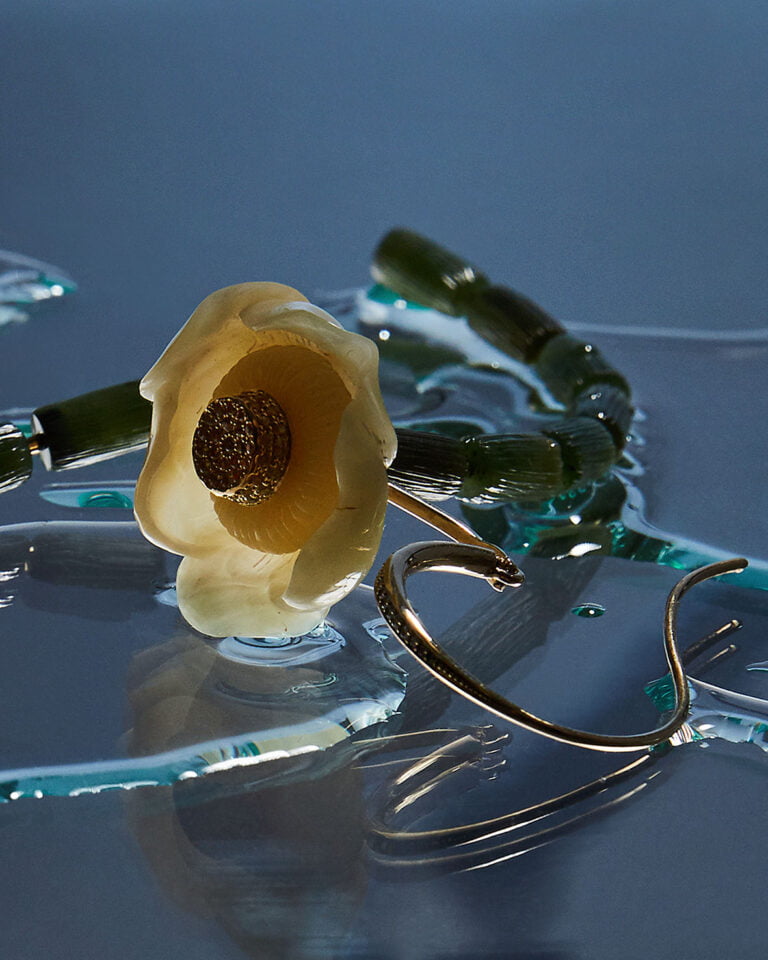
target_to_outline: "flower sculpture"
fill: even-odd
[[[331,606],[353,589],[372,565],[381,535],[387,499],[386,467],[395,455],[396,439],[378,387],[378,351],[371,341],[342,329],[335,320],[292,288],[277,283],[248,283],[220,289],[203,301],[140,384],[141,394],[153,403],[151,443],[136,489],[135,508],[140,528],[153,543],[183,556],[176,583],[180,610],[193,627],[212,636],[283,637],[300,635],[319,625]]]

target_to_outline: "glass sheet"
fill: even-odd
[[[160,3],[6,0],[2,17],[3,245],[67,267],[80,292],[40,306],[0,303],[0,322],[29,312],[30,322],[2,326],[1,405],[21,420],[29,408],[136,377],[149,367],[187,314],[210,290],[246,279],[280,279],[312,294],[365,283],[370,250],[383,229],[399,224],[425,231],[533,297],[574,331],[585,331],[630,379],[641,407],[628,462],[615,471],[612,555],[541,557],[547,530],[572,527],[576,534],[549,552],[570,553],[584,542],[564,503],[466,512],[474,524],[513,547],[529,580],[507,599],[464,577],[415,577],[412,594],[428,623],[484,677],[530,706],[606,730],[637,729],[659,718],[665,669],[660,646],[663,599],[685,563],[723,553],[746,553],[757,563],[730,584],[709,583],[686,596],[681,616],[683,643],[736,616],[744,626],[693,663],[697,694],[689,741],[639,761],[560,747],[490,718],[435,682],[381,630],[363,595],[339,670],[326,671],[321,660],[244,671],[274,680],[238,698],[209,686],[197,656],[211,649],[187,631],[170,602],[174,561],[141,544],[127,509],[141,457],[34,480],[0,499],[0,640],[0,764],[7,773],[89,764],[97,778],[121,765],[180,748],[188,765],[209,736],[239,764],[168,785],[0,803],[0,955],[14,959],[143,960],[713,960],[764,957],[768,926],[758,898],[765,874],[765,747],[758,702],[727,700],[704,685],[765,699],[765,617],[765,364],[768,118],[765,4],[754,0],[648,0],[640,5],[554,0],[350,3],[164,0]],[[438,330],[414,333],[407,364],[381,341],[388,405],[400,423],[459,417],[482,429],[530,424],[526,387],[471,366],[453,324],[437,358]],[[252,764],[257,734],[295,724],[300,716],[346,736],[307,753],[296,739],[283,756]],[[30,530],[14,539],[9,526],[47,522],[96,525],[98,535],[68,527],[77,549],[29,562]],[[359,731],[333,713],[329,674],[352,682],[350,703],[382,711]],[[424,527],[391,511],[380,555],[425,536]],[[375,651],[374,690],[357,668]],[[355,295],[334,298],[356,323]],[[57,787],[95,786],[67,772]]]
[[[684,602],[682,633],[687,644],[737,616],[744,626],[698,660],[700,709],[684,743],[640,757],[576,751],[512,728],[453,694],[396,645],[364,586],[335,610],[326,634],[284,647],[206,640],[183,624],[173,601],[174,560],[143,540],[130,516],[132,485],[141,458],[135,455],[56,477],[39,470],[25,487],[0,500],[5,669],[0,680],[1,751],[0,795],[14,811],[42,794],[67,797],[66,821],[94,815],[89,794],[121,789],[126,823],[162,893],[183,906],[203,902],[226,941],[255,956],[313,955],[346,957],[498,957],[513,940],[517,956],[569,956],[585,898],[632,899],[653,868],[669,902],[675,903],[680,866],[663,851],[680,847],[681,795],[699,808],[709,777],[725,776],[736,762],[747,785],[765,776],[766,605],[761,524],[739,507],[738,483],[758,469],[755,444],[733,431],[759,403],[766,347],[762,335],[670,337],[595,331],[595,338],[631,381],[643,405],[622,467],[621,523],[678,550],[662,564],[576,551],[559,560],[522,553],[527,584],[498,598],[476,581],[432,574],[412,582],[416,605],[449,651],[478,676],[529,709],[556,721],[601,732],[631,733],[657,725],[664,703],[644,689],[666,673],[660,641],[664,599],[684,564],[744,544],[754,556],[754,586],[735,578],[697,588]],[[346,322],[382,344],[384,393],[396,422],[445,429],[459,422],[497,433],[538,423],[514,369],[462,342],[460,321],[380,303],[360,290],[328,302]],[[509,506],[467,516],[506,530],[507,539],[580,528],[579,515],[549,505]],[[637,878],[615,888],[600,854],[617,846],[639,863]],[[381,555],[426,533],[391,508]],[[724,388],[707,400],[708,443],[692,440],[682,454],[676,438],[691,435],[713,369]],[[417,369],[392,348],[403,334],[424,340]],[[426,933],[413,911],[420,898],[441,920]],[[654,928],[671,956],[677,930],[656,918]],[[441,353],[439,331],[452,330],[456,357]],[[514,898],[498,909],[499,872]],[[716,829],[716,843],[729,843],[729,816]],[[670,371],[685,365],[690,374],[670,389]],[[712,707],[707,682],[730,692]],[[676,816],[658,804],[674,788]],[[733,705],[734,691],[754,699]],[[586,492],[578,509],[586,515],[590,501]]]
[[[23,490],[48,521],[3,527],[3,619],[10,636],[23,636],[26,662],[53,665],[52,641],[45,638],[62,633],[55,619],[84,639],[84,657],[104,643],[108,634],[120,657],[109,656],[108,668],[128,674],[126,700],[142,699],[143,686],[162,686],[178,660],[189,689],[173,696],[194,697],[202,676],[211,689],[235,690],[226,670],[217,677],[215,663],[235,664],[231,670],[263,667],[266,688],[274,692],[274,676],[288,670],[284,691],[323,691],[323,716],[334,700],[334,684],[340,684],[346,697],[379,708],[358,707],[362,719],[336,717],[331,723],[350,728],[381,722],[396,712],[401,684],[384,646],[377,650],[380,690],[370,684],[378,616],[369,588],[336,609],[329,630],[340,628],[339,651],[357,651],[349,662],[329,662],[318,674],[310,665],[322,658],[311,651],[286,657],[280,646],[252,651],[252,662],[229,646],[199,640],[178,616],[172,587],[175,562],[140,536],[130,514],[133,480],[108,476],[119,469],[135,473],[140,460],[132,456],[71,474],[39,474]],[[749,473],[729,450],[732,418],[755,410],[767,347],[760,334],[663,338],[615,333],[598,337],[617,364],[628,370],[638,395],[651,398],[651,406],[640,411],[624,465],[617,468],[622,498],[609,523],[641,534],[648,542],[665,545],[646,554],[673,568],[688,568],[728,554],[728,544],[740,544],[753,549],[749,571],[730,578],[738,587],[767,587],[758,526],[740,510],[719,510],[711,522],[725,470],[730,490]],[[376,338],[383,351],[382,388],[395,423],[447,431],[501,432],[541,425],[551,414],[530,412],[528,388],[520,383],[519,370],[468,336],[464,322],[417,309],[385,307],[363,291],[328,303],[349,325]],[[583,596],[593,572],[575,574],[573,559],[595,552],[588,515],[591,491],[579,492],[576,507],[566,498],[567,510],[552,505],[511,505],[487,510],[465,508],[463,513],[480,529],[499,526],[497,542],[534,551],[538,536],[546,534],[555,545],[548,554],[557,556],[562,532],[570,555],[556,574],[545,576],[544,586],[530,572],[523,596],[555,590],[546,582],[554,575],[559,591],[558,606],[551,611],[551,622],[586,602],[608,611],[608,617],[568,617],[568,637],[575,634],[580,657],[586,643],[595,643],[593,658],[616,629],[619,614],[627,649],[653,649],[634,637],[633,631],[656,636],[665,592],[677,576],[666,576],[655,592],[659,595],[653,615],[645,609],[646,597],[631,616],[618,597]],[[35,753],[9,747],[3,766],[46,764],[122,757],[126,744],[119,733],[125,718],[102,701],[109,682],[90,692],[84,675],[55,694],[65,713],[69,697],[74,715],[87,716],[86,701],[101,719],[100,732],[108,740],[76,734],[76,724],[60,723],[61,711],[48,713],[49,734],[44,727],[31,737]],[[711,401],[709,445],[694,445],[684,457],[667,441],[668,431],[681,432],[685,411],[697,410],[706,370],[719,369],[725,383],[739,384],[720,399]],[[477,597],[478,587],[440,584],[433,576],[413,589],[425,610],[433,603],[445,628],[462,608],[475,602],[462,623],[478,619],[477,609],[493,607],[491,600]],[[218,735],[243,738],[260,727],[246,709],[236,720],[228,716],[220,732],[171,730],[164,735],[177,749],[191,743],[209,754]],[[40,692],[37,675],[22,665],[6,675],[20,695],[19,677],[28,676],[28,690],[13,707],[21,718],[32,714]],[[527,616],[541,625],[539,643],[547,635],[541,611],[513,596],[496,601],[504,631],[507,617]],[[692,372],[675,392],[654,393],[651,375],[685,365]],[[139,736],[126,751],[145,758],[162,752],[162,738]],[[567,697],[546,706],[550,718],[573,723]],[[170,780],[200,771],[184,768],[183,756],[168,756]],[[404,360],[407,338],[424,338],[420,345],[418,366]],[[397,543],[401,520],[391,516],[387,543]],[[440,337],[462,346],[455,356],[446,359]],[[632,564],[630,577],[654,578],[655,572]],[[245,701],[263,699],[255,679]],[[434,598],[450,597],[449,616]],[[72,790],[98,785],[64,780]],[[136,782],[153,779],[148,771],[136,770]],[[673,483],[697,496],[677,497]],[[528,559],[528,567],[548,569],[540,560]],[[305,730],[297,732],[297,749],[305,745]],[[715,475],[706,469],[710,459],[721,466]],[[626,651],[618,649],[618,660],[626,667]],[[486,627],[480,645],[491,646]],[[580,565],[587,572],[598,558]],[[712,538],[694,540],[698,530]],[[551,677],[552,663],[540,675]],[[188,704],[182,712],[200,713]]]

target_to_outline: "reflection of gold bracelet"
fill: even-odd
[[[658,771],[656,754],[650,752],[623,765],[614,771],[547,800],[489,819],[433,829],[415,828],[409,824],[423,816],[426,803],[439,810],[443,791],[455,797],[457,777],[468,770],[473,771],[475,780],[482,776],[482,759],[459,749],[466,735],[422,757],[379,788],[371,800],[373,810],[369,823],[368,845],[376,865],[384,869],[407,869],[407,879],[416,879],[426,874],[477,869],[522,855],[556,840],[583,825],[587,819],[612,809],[644,788]]]
[[[387,870],[407,868],[407,879],[417,879],[425,874],[479,869],[523,855],[581,828],[591,817],[607,813],[644,791],[658,776],[669,746],[689,743],[705,736],[716,738],[724,734],[715,732],[719,719],[727,740],[734,728],[746,731],[764,725],[768,703],[714,686],[716,705],[714,713],[704,715],[706,731],[685,725],[665,746],[654,748],[609,773],[540,802],[488,819],[432,829],[413,826],[432,811],[437,811],[461,790],[462,774],[471,773],[470,789],[487,780],[494,782],[508,760],[503,756],[509,737],[496,735],[493,727],[451,732],[453,737],[381,784],[371,799],[368,845],[377,867]],[[683,650],[682,659],[687,668],[704,653],[740,627],[739,621],[730,621]],[[669,677],[645,687],[658,707],[666,712],[668,706]],[[733,650],[732,646],[721,649],[701,665],[705,668]],[[697,694],[709,686],[690,676],[687,680]],[[731,736],[734,740],[745,743],[748,736]]]

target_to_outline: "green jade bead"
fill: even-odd
[[[535,370],[552,395],[568,408],[577,397],[594,384],[608,384],[624,391],[628,398],[631,392],[629,385],[623,376],[608,363],[597,348],[590,343],[578,339],[564,332],[546,343],[534,365]]]
[[[541,433],[513,435],[484,435],[465,440],[468,460],[468,475],[461,486],[460,497],[472,503],[487,503],[503,501],[526,501],[550,499],[566,489],[563,459],[559,443]]]
[[[388,469],[389,478],[396,484],[401,485],[415,495],[428,500],[443,500],[460,495],[462,484],[469,470],[466,446],[463,441],[434,433],[397,429],[398,446],[395,459]]]
[[[598,479],[608,473],[616,458],[616,448],[609,430],[596,419],[582,416],[566,419],[551,427],[542,429],[542,433],[557,442],[562,450],[565,483],[567,487],[582,485],[587,482]]]
[[[475,286],[459,292],[461,313],[465,315],[470,328],[487,342],[507,355],[529,365],[536,359],[547,342],[554,337],[565,332],[561,325],[534,302],[512,289],[502,286],[491,285],[484,287]]]
[[[610,432],[617,450],[622,451],[626,443],[634,412],[629,396],[624,389],[610,384],[598,383],[587,388],[578,395],[571,407],[571,413],[575,416],[582,416],[596,419]]]
[[[131,381],[36,409],[32,417],[33,428],[38,436],[41,460],[48,469],[61,470],[90,464],[141,448],[148,440],[151,418],[151,404],[138,393],[138,381]]]
[[[11,490],[24,482],[31,476],[33,465],[29,442],[20,429],[13,423],[0,424],[0,491]]]
[[[469,263],[426,238],[405,229],[395,229],[386,234],[375,251],[371,269],[374,279],[395,291],[404,298],[449,315],[460,316],[464,312],[461,305],[462,295],[468,287],[489,285],[487,278]]]

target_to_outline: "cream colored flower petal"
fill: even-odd
[[[386,465],[393,459],[397,441],[378,388],[378,352],[372,342],[342,329],[328,314],[310,304],[295,290],[278,284],[244,284],[211,294],[200,306],[142,382],[142,394],[153,401],[153,434],[147,460],[137,487],[136,512],[145,535],[163,547],[184,554],[177,582],[180,610],[194,627],[212,636],[294,636],[312,629],[326,615],[329,605],[345,596],[369,569],[378,547],[386,503]],[[295,540],[298,550],[283,536],[282,554],[263,551],[270,539],[257,532],[261,505],[246,510],[241,523],[253,524],[257,535],[244,537],[249,547],[231,535],[214,508],[214,499],[197,477],[192,460],[192,438],[200,415],[212,398],[236,383],[233,368],[265,372],[264,362],[252,363],[249,357],[272,356],[271,347],[306,350],[328,362],[330,378],[339,377],[343,387],[328,416],[339,423],[322,443],[336,443],[329,464],[333,495],[338,484],[338,505],[326,497],[300,497],[281,518],[304,517],[305,541]],[[310,404],[326,394],[324,382],[308,390]],[[305,466],[310,473],[317,467],[314,456]],[[244,383],[243,389],[259,389],[259,384]],[[297,428],[304,417],[294,411]]]
[[[342,415],[351,398],[342,380],[325,357],[311,349],[294,344],[260,349],[247,355],[222,380],[216,391],[217,395],[234,396],[257,385],[277,401],[287,418],[291,435],[291,455],[286,472],[278,488],[270,498],[256,505],[244,505],[218,498],[215,504],[216,513],[227,530],[241,542],[263,552],[288,553],[298,550],[327,518],[335,507],[338,497],[334,452]]]
[[[230,353],[226,341],[240,330],[246,350],[249,342],[248,333],[253,328],[242,320],[244,313],[255,308],[262,316],[268,317],[273,310],[287,303],[297,306],[302,302],[307,303],[306,298],[296,290],[283,284],[267,282],[251,282],[223,288],[211,294],[201,302],[141,382],[141,392],[147,399],[154,400],[158,389],[167,389],[169,379],[176,378],[177,382],[171,389],[178,389],[188,372],[190,363],[204,359],[214,347]],[[244,349],[234,356],[243,356]]]
[[[367,405],[362,415],[380,441],[380,457],[388,466],[394,458],[397,444],[396,435],[385,409],[380,391],[378,376],[379,354],[376,345],[367,338],[350,332],[339,326],[329,314],[314,305],[285,303],[276,305],[267,310],[262,304],[244,311],[243,318],[246,323],[260,323],[260,332],[287,327],[297,337],[301,337],[310,348],[326,357],[343,381],[353,398],[364,397]],[[322,317],[329,321],[326,325],[317,323]]]
[[[142,395],[153,402],[151,442],[137,486],[134,509],[142,531],[152,542],[180,554],[209,552],[225,544],[228,536],[216,517],[210,494],[196,476],[192,460],[192,439],[196,425],[222,376],[248,352],[258,345],[258,335],[240,319],[243,310],[260,303],[266,315],[281,303],[290,302],[296,306],[303,296],[292,288],[273,283],[251,283],[224,288],[205,299],[142,381],[140,388]]]
[[[136,492],[136,513],[146,537],[164,547],[184,555],[205,553],[220,548],[228,536],[216,515],[210,494],[195,475],[191,453],[192,437],[200,416],[215,392],[222,377],[248,354],[275,344],[303,345],[327,359],[354,395],[361,393],[367,397],[372,428],[381,438],[380,456],[390,463],[395,451],[395,436],[381,400],[377,379],[378,352],[371,341],[341,329],[329,314],[301,299],[299,292],[279,284],[253,283],[218,290],[203,302],[141,383],[142,394],[153,401],[152,440]]]
[[[387,474],[379,453],[381,438],[370,431],[363,417],[367,403],[362,397],[350,404],[344,414],[336,449],[336,462],[339,487],[339,501],[332,515],[307,542],[299,554],[285,596],[286,602],[300,609],[311,608],[321,603],[330,606],[343,598],[360,582],[372,565],[381,539],[387,500]]]
[[[296,554],[266,555],[231,540],[230,546],[213,557],[185,557],[180,565],[177,577],[177,597],[181,613],[194,628],[209,636],[278,637],[297,636],[309,631],[320,623],[328,611],[327,604],[298,610],[287,605],[282,598],[296,559]]]

